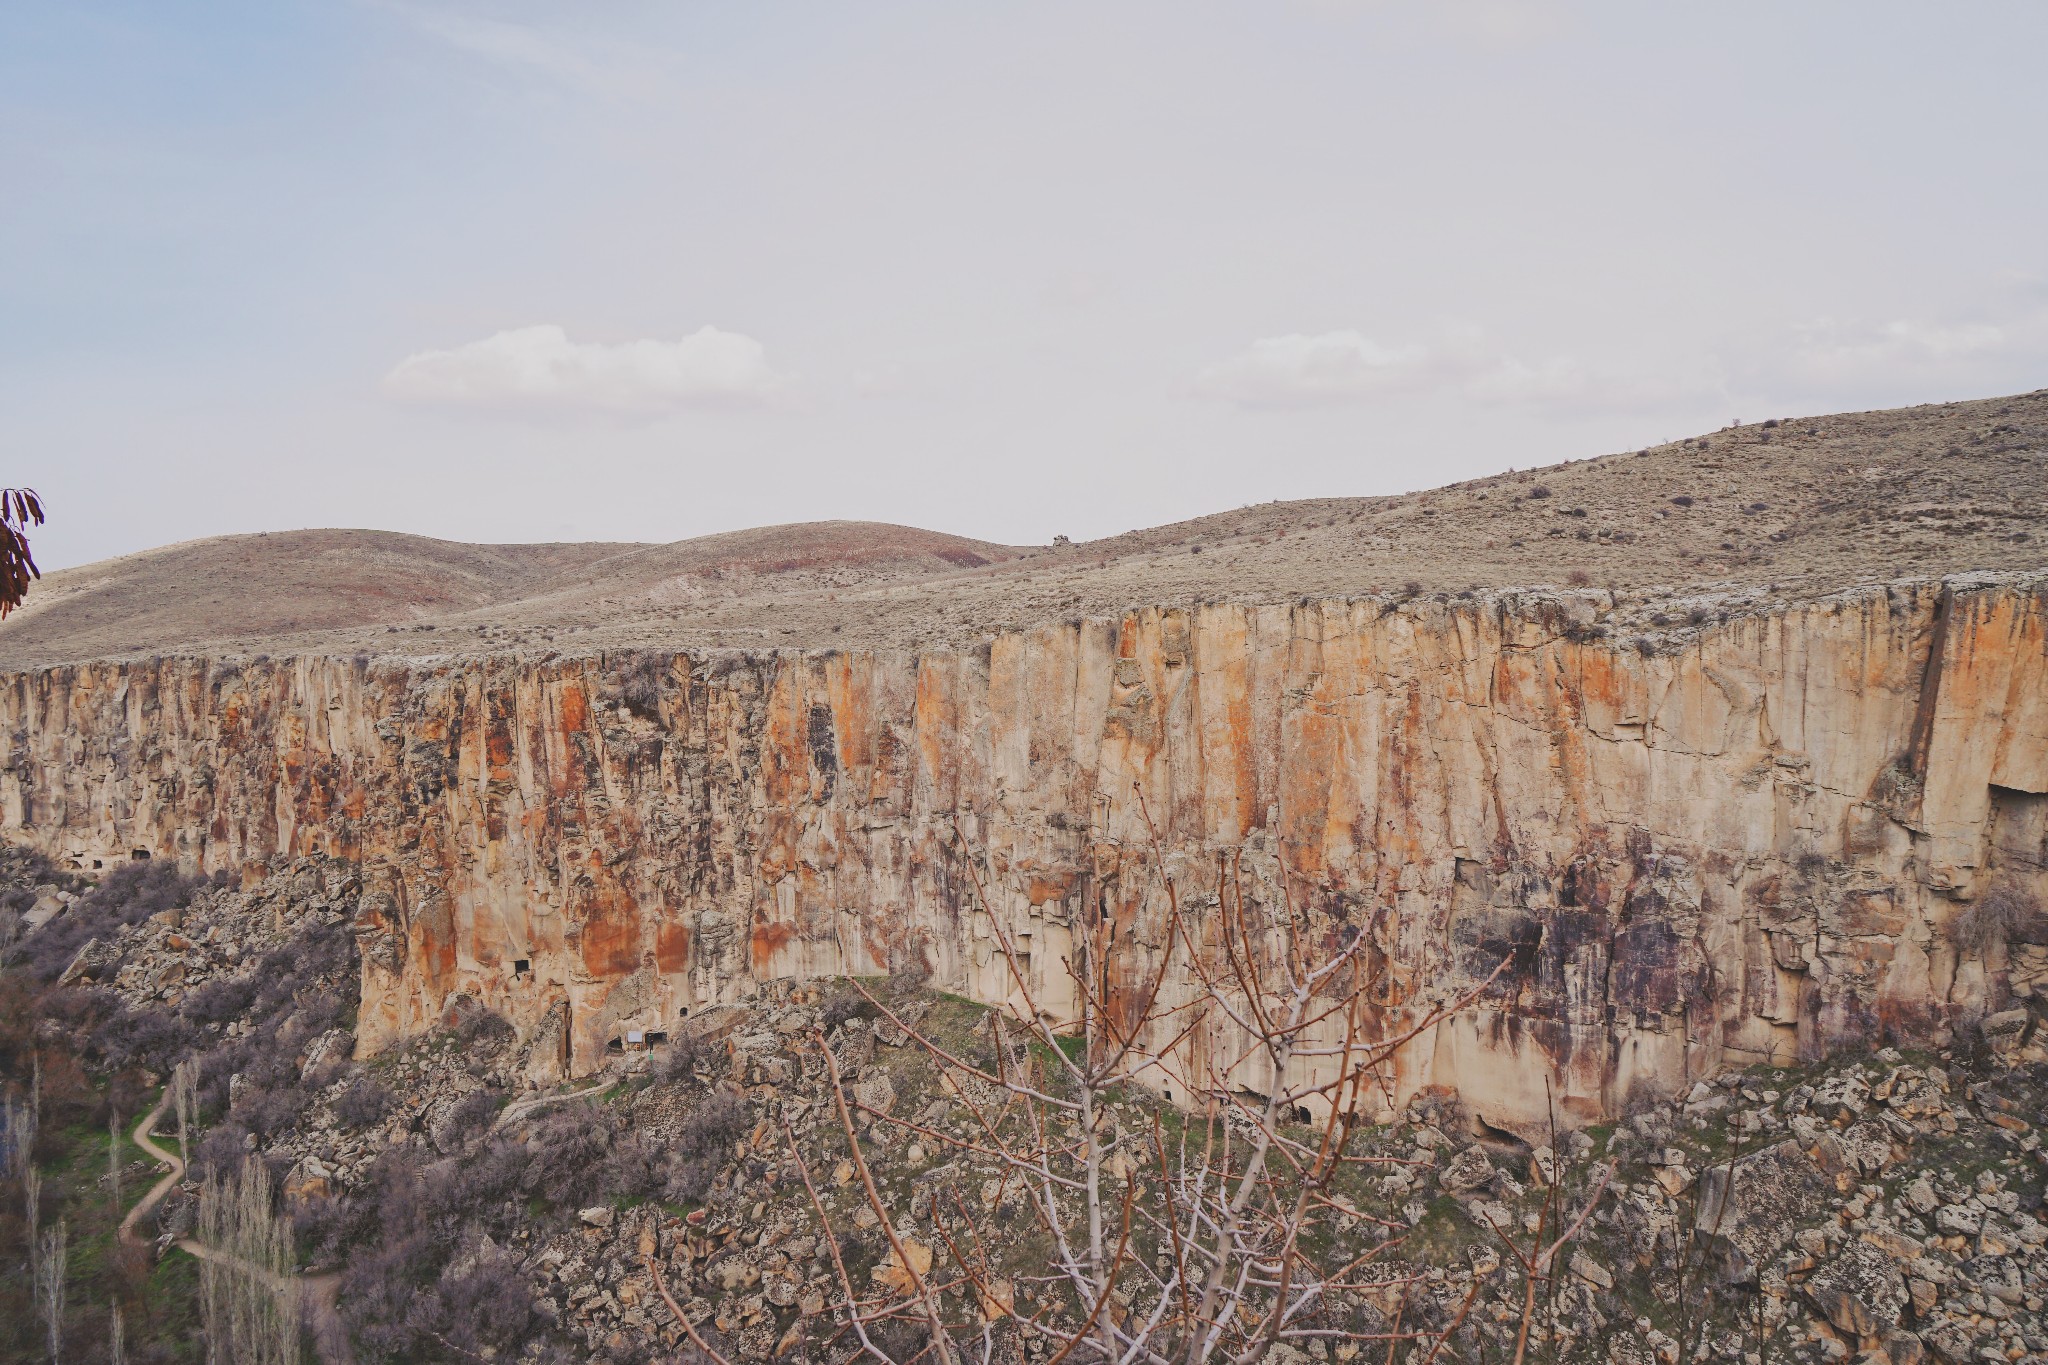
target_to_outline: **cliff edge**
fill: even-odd
[[[1062,959],[1078,926],[1112,929],[1111,992],[1144,979],[1166,951],[1166,879],[1198,922],[1226,894],[1332,937],[1372,936],[1389,1030],[1507,966],[1476,1004],[1405,1047],[1382,1100],[1391,1112],[1431,1087],[1454,1087],[1487,1121],[1515,1131],[1608,1115],[1733,1065],[1812,1060],[1845,1043],[1935,1038],[2048,981],[2048,581],[2027,523],[2043,516],[2043,395],[1967,406],[1944,476],[2005,500],[1999,527],[1872,551],[1937,572],[1840,583],[1818,566],[1797,582],[1720,580],[1652,591],[1588,580],[1529,589],[1413,584],[1265,601],[1281,578],[1229,573],[1238,601],[1156,597],[905,648],[888,643],[912,609],[837,649],[804,623],[800,649],[650,643],[646,603],[620,603],[576,649],[494,645],[489,622],[460,649],[429,652],[411,629],[377,650],[203,651],[27,663],[52,637],[0,628],[17,670],[0,681],[0,812],[9,835],[86,869],[141,855],[254,874],[273,860],[319,852],[357,866],[366,1050],[431,1028],[455,995],[475,997],[532,1037],[561,1037],[560,1066],[587,1072],[629,1031],[656,1032],[771,980],[925,967],[939,987],[994,1004],[1012,996],[990,916],[1027,943],[1036,1000],[1070,1010]],[[854,590],[945,604],[1064,553],[990,550],[981,566],[899,559],[854,570],[814,560],[798,623]],[[1571,471],[1585,465],[1409,500],[1404,513],[1425,527],[1459,496],[1496,495],[1566,560],[1630,548],[1573,526]],[[1183,1067],[1230,1048],[1224,1033],[1200,1029],[1177,1045]],[[1965,445],[2003,402],[1997,439]],[[1343,560],[1299,570],[1342,579]]]

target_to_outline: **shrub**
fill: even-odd
[[[352,1258],[340,1284],[339,1300],[341,1315],[357,1344],[377,1354],[404,1359],[418,1359],[417,1329],[408,1321],[415,1296],[434,1272],[438,1258],[431,1238],[425,1232],[411,1232]]]
[[[1574,587],[1586,587],[1591,585],[1592,581],[1591,575],[1583,569],[1573,569],[1567,575],[1567,584]]]
[[[659,1074],[660,1080],[671,1083],[694,1084],[699,1070],[714,1074],[725,1053],[715,1045],[692,1035],[684,1035],[671,1044],[662,1062]]]
[[[107,874],[97,885],[24,943],[24,962],[38,980],[51,981],[61,974],[89,939],[112,939],[123,926],[139,923],[160,911],[185,907],[199,890],[211,884],[206,878],[181,876],[173,862],[126,863]]]
[[[1552,496],[1551,490],[1546,485],[1537,484],[1528,491],[1527,497],[1532,500],[1538,500],[1547,499]]]
[[[520,1171],[520,1189],[529,1195],[538,1195],[566,1208],[591,1203],[602,1191],[604,1168],[619,1123],[611,1112],[586,1102],[554,1108],[538,1120],[524,1143],[524,1171]]]
[[[627,656],[618,666],[616,675],[606,690],[608,698],[640,718],[651,721],[659,721],[664,676],[668,671],[668,660],[652,654],[638,651]]]
[[[0,849],[0,880],[7,884],[0,891],[0,909],[24,915],[41,896],[45,887],[54,886],[62,890],[77,891],[83,883],[76,875],[60,868],[40,851],[12,846]]]
[[[445,1120],[443,1132],[450,1141],[459,1141],[474,1133],[488,1128],[499,1113],[498,1095],[488,1090],[477,1090],[466,1095],[449,1110]]]
[[[147,1004],[139,1008],[124,1008],[108,1017],[91,1033],[93,1047],[114,1067],[142,1066],[166,1073],[175,1062],[200,1045],[203,1035],[179,1014],[157,1005]]]
[[[1994,884],[1977,901],[1961,910],[1949,923],[1950,940],[1964,956],[1984,956],[1995,947],[2004,947],[2013,942],[2048,943],[2048,917],[2036,895],[2009,877]]]
[[[231,1178],[240,1170],[248,1149],[248,1131],[233,1121],[224,1121],[209,1128],[192,1151],[192,1165],[196,1176],[204,1178],[210,1175],[223,1181]]]
[[[455,1233],[473,1222],[485,1222],[504,1235],[517,1229],[504,1225],[507,1205],[524,1213],[518,1201],[523,1160],[516,1143],[497,1141],[464,1159],[440,1161],[428,1167],[416,1180],[416,1192],[408,1192],[409,1204],[403,1213],[419,1218],[443,1242],[452,1243]]]
[[[258,991],[258,983],[254,973],[230,977],[218,977],[205,982],[185,996],[181,1011],[187,1019],[198,1024],[223,1024],[241,1018],[255,1001]]]
[[[480,1006],[472,1010],[463,1011],[455,1024],[453,1035],[457,1043],[466,1050],[488,1049],[494,1051],[515,1037],[516,1029],[500,1015]]]
[[[667,1190],[670,1198],[702,1200],[709,1191],[720,1170],[733,1159],[734,1146],[752,1130],[754,1121],[748,1104],[736,1097],[722,1092],[706,1096],[686,1118],[669,1150],[669,1176]]]
[[[870,1019],[878,1017],[879,1012],[872,1002],[851,989],[842,989],[834,994],[824,1007],[821,1021],[824,1031],[828,1033],[852,1019]]]
[[[391,1095],[387,1088],[369,1076],[359,1075],[334,1101],[333,1108],[337,1121],[347,1128],[354,1129],[364,1128],[381,1121],[390,1107]]]
[[[893,968],[887,980],[887,990],[891,998],[897,1000],[923,990],[929,982],[931,973],[929,965],[920,954],[902,960]]]
[[[294,1127],[310,1103],[310,1097],[293,1082],[271,1086],[251,1085],[242,1087],[229,1117],[265,1141]]]
[[[510,1357],[525,1341],[534,1319],[534,1290],[516,1256],[492,1248],[445,1267],[433,1289],[415,1294],[407,1315],[407,1326],[472,1358]]]
[[[352,935],[340,924],[317,924],[308,927],[288,943],[263,955],[252,974],[258,989],[252,1005],[253,1013],[266,1018],[279,1015],[291,1007],[326,1010],[329,1022],[354,1006],[358,998],[357,951]]]

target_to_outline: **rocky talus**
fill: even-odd
[[[304,1243],[343,1271],[342,1310],[370,1354],[447,1345],[464,1309],[500,1335],[457,1347],[485,1358],[663,1360],[689,1348],[653,1274],[700,1330],[737,1361],[825,1362],[843,1355],[833,1244],[863,1286],[902,1274],[848,1160],[852,1150],[832,1102],[823,1045],[861,1105],[857,1139],[897,1238],[912,1257],[971,1245],[987,1258],[1007,1305],[948,1292],[947,1311],[982,1325],[993,1360],[1020,1365],[1048,1354],[1003,1321],[1010,1314],[1054,1311],[1044,1252],[1023,1191],[970,1145],[995,1088],[931,1055],[839,982],[767,982],[749,1003],[703,1010],[664,1044],[608,1058],[590,1084],[537,1088],[528,1074],[535,1049],[458,997],[435,1027],[365,1063],[345,1063],[313,979],[266,1015],[257,986],[327,930],[352,889],[353,869],[315,858],[246,889],[203,889],[184,907],[111,930],[75,960],[71,985],[120,999],[96,1043],[139,1036],[130,1019],[211,1019],[199,1045],[239,1057],[227,1100],[193,1144],[200,1165],[257,1153],[279,1170]],[[1544,1209],[1591,1210],[1546,1268],[1531,1325],[1532,1359],[1638,1365],[1704,1360],[1968,1365],[2048,1361],[2048,1152],[2048,995],[1960,1027],[1942,1050],[1849,1049],[1815,1064],[1741,1067],[1613,1122],[1517,1141],[1449,1094],[1424,1094],[1355,1139],[1360,1174],[1344,1179],[1316,1233],[1337,1261],[1370,1254],[1368,1272],[1327,1306],[1327,1324],[1351,1338],[1275,1349],[1278,1365],[1377,1358],[1384,1333],[1448,1331],[1458,1359],[1509,1359],[1528,1303],[1517,1258],[1559,1225]],[[892,1012],[953,1052],[985,1061],[991,1046],[984,1008],[898,983]],[[1112,1157],[1143,1170],[1160,1102],[1137,1089],[1101,1117]],[[190,1226],[198,1173],[156,1219],[164,1243]],[[265,1122],[266,1094],[298,1096],[288,1120]],[[222,999],[259,1002],[238,1015]]]
[[[1942,1045],[2043,982],[2048,959],[2048,592],[2038,577],[1975,576],[1871,588],[1814,602],[1703,603],[1626,633],[1608,592],[1407,596],[1151,609],[997,634],[980,650],[412,657],[223,657],[75,664],[17,673],[0,685],[0,810],[9,837],[86,872],[143,856],[252,879],[312,853],[347,861],[346,912],[361,949],[360,1054],[375,1055],[436,1029],[459,997],[510,1020],[537,1084],[592,1073],[633,1036],[673,1036],[703,1012],[795,981],[920,966],[940,988],[985,1003],[1015,1003],[993,932],[1015,934],[1042,1007],[1071,1009],[1063,966],[1076,925],[1113,924],[1112,980],[1133,983],[1169,948],[1167,878],[1200,939],[1226,896],[1336,942],[1369,935],[1389,1031],[1509,965],[1479,1001],[1401,1050],[1385,1119],[1416,1097],[1457,1093],[1494,1128],[1534,1138],[1556,1107],[1568,1127],[1593,1122],[1738,1067],[1810,1065],[1845,1047]],[[1155,1077],[1198,1071],[1230,1041],[1199,1030]]]

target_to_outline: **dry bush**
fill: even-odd
[[[139,923],[157,912],[186,907],[197,892],[213,883],[204,877],[184,877],[173,862],[153,861],[125,864],[106,874],[96,886],[38,931],[27,936],[19,949],[24,963],[39,981],[50,982],[66,969],[88,940],[113,938],[125,926]]]
[[[879,1008],[862,994],[849,987],[836,992],[825,1003],[822,1011],[821,1026],[828,1034],[852,1019],[872,1019],[879,1016]]]
[[[366,1128],[382,1120],[390,1107],[391,1095],[389,1089],[369,1075],[358,1075],[333,1102],[333,1111],[337,1120],[344,1128],[355,1129]]]
[[[618,664],[606,689],[606,698],[644,720],[660,721],[660,705],[671,662],[666,657],[644,652],[627,654]]]
[[[666,1196],[673,1200],[703,1201],[721,1170],[732,1161],[735,1144],[749,1134],[755,1122],[749,1105],[736,1097],[722,1092],[705,1096],[686,1117],[676,1137],[668,1146]]]
[[[1409,1345],[1416,1361],[1434,1360],[1473,1307],[1480,1283],[1459,1303],[1436,1303],[1424,1270],[1394,1262],[1408,1226],[1360,1211],[1339,1194],[1340,1178],[1404,1162],[1359,1140],[1368,1115],[1390,1100],[1388,1070],[1395,1051],[1478,998],[1507,962],[1460,998],[1388,1009],[1392,981],[1368,934],[1342,931],[1291,904],[1253,905],[1244,893],[1240,862],[1226,857],[1219,903],[1187,914],[1153,832],[1147,865],[1165,907],[1162,951],[1139,967],[1123,956],[1112,917],[1079,924],[1064,959],[1079,1017],[1056,1021],[1034,994],[1025,958],[999,915],[988,920],[1017,1008],[986,1015],[974,1044],[951,1048],[856,981],[854,987],[942,1072],[965,1124],[937,1126],[860,1102],[821,1029],[812,1035],[852,1177],[877,1231],[855,1240],[835,1226],[793,1129],[784,1121],[790,1161],[807,1192],[835,1273],[834,1320],[846,1326],[839,1350],[886,1365],[959,1365],[1023,1345],[1054,1360],[1147,1365],[1239,1365],[1369,1349],[1385,1359]],[[954,1192],[932,1192],[930,1248],[910,1241],[882,1192],[911,1174],[897,1165],[898,1137],[975,1163],[993,1161],[1001,1174],[986,1218],[1030,1221],[985,1241],[980,1220]],[[1537,1290],[1601,1193],[1597,1184],[1576,1215],[1553,1199],[1555,1239],[1509,1250],[1529,1269],[1524,1334],[1537,1311]],[[1193,1103],[1171,1124],[1154,1108],[1149,1131],[1121,1131],[1139,1079]],[[676,1323],[707,1358],[725,1365],[728,1357],[687,1319],[649,1253],[644,1263]],[[1338,1252],[1323,1229],[1340,1220],[1371,1230],[1371,1245]],[[963,872],[981,906],[991,902],[979,862],[957,828]],[[999,1245],[1030,1238],[1032,1275],[1005,1268]],[[1162,989],[1171,976],[1193,992],[1171,1003]],[[866,1130],[895,1130],[887,1144],[861,1140]],[[1402,1298],[1398,1312],[1371,1307],[1390,1293]]]
[[[720,1045],[686,1033],[671,1043],[661,1060],[655,1077],[664,1083],[691,1086],[699,1085],[699,1073],[715,1077],[730,1060],[728,1052]]]
[[[1962,908],[1949,923],[1949,938],[1962,956],[1983,958],[2016,942],[2035,944],[2048,943],[2048,918],[2037,895],[2010,876],[1993,884],[1978,900]]]

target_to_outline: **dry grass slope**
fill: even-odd
[[[2048,390],[2005,398],[1750,424],[1696,438],[1393,497],[1278,502],[1070,546],[1016,548],[879,523],[833,522],[763,528],[658,545],[473,546],[371,531],[309,531],[197,541],[51,575],[0,631],[0,667],[18,668],[101,657],[230,651],[441,654],[516,649],[917,647],[968,642],[1003,626],[1118,613],[1134,605],[1571,586],[1612,587],[1648,618],[1663,605],[1763,588],[1792,599],[1865,583],[1977,570],[2036,570],[2048,565]]]

